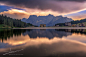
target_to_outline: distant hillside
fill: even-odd
[[[34,25],[40,26],[40,24],[46,24],[48,26],[52,26],[58,23],[62,23],[74,21],[70,18],[60,16],[56,16],[56,17],[50,14],[47,16],[38,16],[38,17],[35,15],[31,15],[28,19],[24,18],[20,21],[22,21],[28,23],[30,23]]]
[[[86,19],[82,19],[80,20],[73,21],[70,23],[75,24],[86,22]]]
[[[71,24],[77,24],[84,23],[86,26],[86,19],[80,19],[82,20],[71,21]],[[58,24],[54,24],[57,25],[64,26],[66,24],[64,23],[56,23]]]

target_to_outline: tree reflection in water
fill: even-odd
[[[20,36],[22,33],[25,37],[25,35],[29,35],[31,39],[32,38],[42,37],[46,37],[50,39],[51,39],[55,37],[57,37],[62,38],[63,36],[67,37],[68,35],[72,35],[72,33],[82,34],[86,35],[86,30],[84,29],[32,29],[34,30],[30,29],[1,29],[0,32],[0,38],[2,41],[3,43],[3,39],[6,40],[8,40],[6,39],[14,36],[12,35],[16,36]]]

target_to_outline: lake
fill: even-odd
[[[6,56],[7,57],[18,57],[16,56],[21,57],[86,57],[86,29],[0,29],[0,57]]]

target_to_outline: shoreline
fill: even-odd
[[[27,27],[25,28],[11,28],[14,29],[86,29],[86,27]]]
[[[1,29],[86,29],[86,27],[27,27],[25,28],[0,28]]]

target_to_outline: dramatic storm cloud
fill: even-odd
[[[55,0],[58,1],[72,1],[81,2],[86,1],[86,0]]]
[[[51,9],[51,10],[60,12],[61,13],[74,11],[84,9],[86,6],[85,0],[0,0],[0,2],[5,3],[8,5],[13,5],[17,7],[31,8],[36,8],[42,10],[47,10]],[[82,4],[83,4],[83,5],[82,6]]]
[[[86,10],[86,0],[0,0],[0,3],[2,5],[3,4],[3,5],[12,6],[17,8],[25,9],[25,11],[29,13],[30,16],[30,13],[29,12],[31,12],[31,15],[32,15],[32,13],[34,13],[34,15],[38,15],[36,12],[42,11],[41,12],[46,12],[47,14],[44,13],[45,15],[52,14],[51,12],[54,12],[53,15],[67,15],[68,14],[76,13],[81,11]],[[33,9],[30,11],[30,9]],[[48,11],[48,13],[46,11]],[[49,11],[51,11],[49,12]],[[57,12],[55,13],[55,12]],[[42,14],[42,15],[44,15]],[[33,11],[32,10],[33,10]],[[4,13],[4,12],[3,12]],[[57,14],[56,14],[57,13]]]

